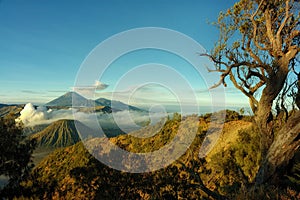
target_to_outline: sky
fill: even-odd
[[[134,105],[162,103],[171,105],[174,101],[194,104],[189,98],[194,98],[203,105],[208,105],[212,97],[208,90],[212,83],[206,80],[213,76],[218,77],[218,74],[209,75],[199,72],[199,67],[205,68],[211,64],[197,55],[197,50],[191,48],[182,40],[177,40],[167,37],[158,39],[158,46],[162,44],[167,45],[167,49],[147,48],[142,48],[121,54],[122,45],[126,47],[136,44],[140,38],[145,39],[143,34],[136,35],[130,40],[122,40],[118,43],[113,43],[112,38],[120,38],[124,32],[132,30],[143,30],[147,27],[158,27],[158,30],[171,30],[196,42],[203,47],[199,52],[210,52],[218,38],[218,29],[209,23],[216,20],[220,11],[225,10],[234,4],[234,0],[216,0],[212,1],[192,0],[183,1],[179,0],[168,1],[164,0],[90,0],[86,1],[68,0],[46,0],[42,1],[1,0],[0,6],[0,103],[28,103],[43,104],[77,87],[91,87],[96,89],[91,98],[105,97],[125,101]],[[247,99],[237,92],[233,87],[229,86],[225,91],[226,106],[247,105]],[[87,68],[97,49],[102,49],[106,41],[110,45],[105,53],[100,51],[93,58],[99,60],[92,62],[99,64],[86,76],[89,80],[85,82],[78,81],[84,71],[83,68]],[[186,57],[167,50],[174,45],[182,45]],[[117,56],[106,66],[100,66],[111,54]],[[189,60],[189,56],[193,59],[199,58],[196,68]]]

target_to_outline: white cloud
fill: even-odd
[[[110,85],[101,82],[97,80],[95,80],[94,84],[89,86],[77,86],[70,88],[75,92],[76,92],[81,95],[87,98],[94,98],[95,94],[96,91],[100,91],[105,89]]]
[[[93,86],[96,90],[102,90],[106,89],[109,85],[103,83],[97,80],[96,80]]]
[[[73,111],[72,109],[64,110],[50,110],[52,109],[47,110],[47,108],[42,106],[35,108],[32,103],[27,103],[23,109],[20,113],[20,116],[15,120],[18,122],[22,122],[26,127],[31,126],[33,126],[41,124],[49,124],[60,119],[73,119]]]

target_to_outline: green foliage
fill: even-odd
[[[298,102],[300,91],[296,83],[299,82],[299,62],[297,58],[299,51],[299,21],[300,17],[299,10],[299,2],[292,0],[274,0],[270,1],[264,0],[260,1],[256,0],[239,0],[230,8],[224,12],[220,12],[218,19],[214,24],[219,30],[220,35],[210,55],[205,55],[211,58],[215,65],[214,71],[220,72],[220,80],[214,87],[223,84],[226,88],[228,80],[229,81],[248,98],[253,113],[259,113],[258,110],[264,110],[271,113],[272,105],[258,103],[262,98],[270,99],[264,102],[280,102],[280,107],[285,108],[292,107],[294,103],[292,98]]]
[[[23,198],[50,199],[163,199],[212,199],[211,193],[219,193],[224,194],[231,199],[239,199],[244,195],[250,199],[254,199],[255,192],[258,192],[260,198],[264,199],[263,192],[259,189],[247,188],[251,183],[258,168],[258,164],[260,160],[259,135],[255,126],[237,132],[239,136],[236,142],[229,145],[224,151],[220,151],[213,155],[210,161],[198,158],[198,153],[204,138],[208,125],[201,117],[196,125],[199,125],[196,137],[188,150],[176,161],[169,166],[165,168],[152,172],[137,174],[121,172],[108,167],[97,160],[87,151],[81,142],[69,147],[56,150],[41,162],[34,170],[31,174],[30,178],[21,183],[25,191],[23,194]],[[154,135],[148,138],[139,138],[128,135],[123,135],[109,139],[123,149],[133,152],[143,151],[144,152],[151,152],[170,142],[180,127],[184,133],[188,133],[193,128],[195,116],[183,117],[177,115],[175,116],[150,127],[145,127],[142,131],[150,131],[149,135],[156,133],[157,136]],[[267,194],[273,197],[274,194],[289,195],[280,191],[271,189]],[[114,153],[112,149],[107,155],[108,157]],[[232,125],[242,123],[234,122],[230,122]],[[233,112],[232,116],[238,116]],[[91,140],[98,144],[97,140]],[[135,163],[137,167],[141,163]],[[210,192],[206,191],[209,187]],[[159,131],[156,130],[160,127]]]
[[[9,179],[8,185],[5,186],[0,192],[0,196],[10,197],[11,194],[18,195],[18,191],[20,191],[20,187],[19,183],[28,175],[32,167],[33,167],[31,155],[34,149],[36,144],[35,140],[30,140],[26,139],[22,132],[22,128],[16,125],[14,118],[8,116],[5,118],[0,118],[0,156],[1,160],[0,165],[0,175],[6,175]]]
[[[27,192],[27,197],[54,199],[68,199],[72,198],[85,199],[171,199],[186,198],[193,199],[207,196],[197,184],[197,180],[177,162],[163,169],[154,172],[139,174],[126,173],[117,171],[106,166],[101,163],[88,153],[81,142],[75,145],[62,149],[57,150],[51,154],[36,167],[28,180],[23,182],[23,186]],[[139,150],[148,151],[152,151],[170,141],[176,132],[181,121],[184,121],[182,128],[183,133],[186,133],[194,127],[195,117],[186,117],[182,120],[181,116],[176,114],[173,118],[167,120],[156,138],[152,138],[140,141],[141,138],[136,138],[123,135],[110,139],[115,141],[119,146],[129,151],[135,151]],[[202,164],[197,156],[192,153],[198,151],[203,140],[205,131],[199,127],[197,135],[190,149],[180,159],[180,161],[186,163],[188,169],[192,169],[197,171],[201,169]],[[145,130],[155,130],[156,126]],[[153,142],[152,146],[146,142]],[[114,152],[108,152],[108,156]],[[189,161],[194,160],[192,165]]]
[[[242,107],[239,111],[241,115],[244,115],[245,113],[245,109],[243,108]]]
[[[242,117],[238,112],[231,110],[226,110],[226,114],[225,121],[227,122],[232,121],[236,121],[241,119]]]
[[[155,125],[146,127],[138,131],[128,134],[120,135],[119,137],[113,138],[110,140],[125,150],[137,153],[142,153],[151,152],[159,149],[170,142],[174,137],[176,135],[181,124],[181,114],[175,113],[171,119],[169,118],[165,121],[163,120]],[[141,137],[145,133],[151,137]],[[185,130],[189,129],[188,125],[183,129]],[[137,135],[138,137],[133,136]]]
[[[201,119],[202,118],[207,122],[211,122],[211,117],[213,116],[221,118],[224,116],[225,118],[225,122],[235,121],[243,119],[246,116],[244,116],[233,110],[231,110],[225,109],[227,110],[222,110],[215,113],[207,113],[203,115],[201,115]]]
[[[231,200],[232,199],[240,200],[241,199],[253,200],[262,199],[267,199],[274,200],[272,199],[285,200],[293,200],[300,199],[300,193],[299,191],[288,188],[286,188],[282,189],[282,188],[271,185],[262,185],[260,186],[241,187],[238,191],[237,191],[229,196]]]
[[[257,172],[261,161],[260,138],[260,133],[258,129],[258,128],[253,125],[250,128],[242,130],[239,131],[239,137],[236,144],[234,145],[236,162],[240,166],[243,171],[243,172],[247,177],[249,182],[255,181],[254,180],[255,176]]]
[[[78,192],[78,197],[80,197],[80,193],[82,192],[83,188],[79,186],[74,188],[75,181],[71,175],[71,171],[77,168],[89,165],[90,160],[92,157],[87,151],[84,147],[82,143],[77,143],[77,144],[68,148],[62,149],[57,149],[39,164],[33,171],[28,179],[22,183],[25,192],[24,196],[31,197],[35,197],[39,199],[46,198],[48,199],[53,198],[58,198],[67,194],[67,192],[69,196],[75,192]]]
[[[204,119],[205,122],[208,123],[212,120],[211,119],[212,113],[207,113],[205,114],[200,116],[200,118]]]
[[[260,142],[260,136],[259,132],[254,125],[249,128],[240,130],[238,134],[238,138],[237,142],[229,146],[226,150],[218,152],[212,156],[210,163],[208,163],[208,167],[212,170],[210,176],[215,181],[213,181],[215,185],[221,193],[226,194],[233,193],[234,191],[238,191],[241,185],[247,184],[253,182],[256,174],[258,170],[261,159]]]
[[[212,174],[209,175],[213,177],[214,177],[215,180],[213,181],[216,187],[220,193],[225,194],[231,193],[239,188],[241,184],[244,180],[241,179],[244,178],[240,176],[240,166],[238,165],[234,156],[235,151],[233,150],[235,149],[230,148],[225,151],[219,152],[213,155],[209,164],[211,169],[212,169]]]

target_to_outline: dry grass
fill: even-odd
[[[212,149],[208,154],[206,158],[206,159],[208,162],[210,161],[212,156],[217,153],[223,151],[224,151],[232,144],[236,143],[236,142],[238,138],[238,131],[244,129],[248,128],[253,124],[250,122],[240,120],[238,121],[234,121],[228,122],[224,124],[222,132],[214,147]]]

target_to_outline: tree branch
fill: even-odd
[[[272,46],[271,54],[273,54],[276,52],[272,51],[274,48],[275,43],[274,45],[275,38],[273,32],[272,25],[272,21],[270,12],[269,8],[266,8],[266,9],[264,13],[266,24],[266,30],[268,38]]]
[[[257,83],[254,87],[249,88],[250,92],[253,94],[261,87],[265,84],[265,81],[261,80],[261,81]]]
[[[254,97],[253,94],[250,93],[246,91],[243,87],[238,84],[232,72],[230,72],[229,75],[230,75],[230,79],[236,88],[238,89],[250,99],[250,101],[251,105],[250,105],[253,112],[255,113],[256,109],[256,104],[257,106],[258,102]]]
[[[253,37],[254,43],[257,48],[261,50],[268,50],[268,48],[264,47],[263,47],[260,45],[259,44],[256,38],[257,36],[257,22],[254,20],[256,19],[254,19],[261,7],[263,2],[265,1],[263,0],[261,0],[260,5],[259,3],[258,7],[255,12],[251,15],[250,19],[253,25]]]
[[[292,44],[292,43],[295,38],[300,36],[300,31],[298,30],[293,30],[285,40],[286,46],[284,51],[288,51],[288,50]]]
[[[220,64],[226,66],[228,68],[229,67],[228,64],[220,60],[218,60],[213,56],[206,53],[199,53],[199,56],[206,56],[207,57],[216,64]]]
[[[289,0],[286,0],[285,3],[286,4],[285,9],[285,17],[278,30],[277,29],[276,38],[276,45],[277,45],[276,49],[281,49],[282,47],[282,42],[281,33],[286,24],[288,20],[291,16],[289,12]]]
[[[249,54],[260,66],[262,68],[266,70],[268,74],[271,74],[272,72],[272,68],[268,65],[264,64],[261,59],[260,59],[258,55],[254,54],[252,50],[250,45],[251,43],[251,41],[249,40],[245,49],[245,51],[249,53]]]

